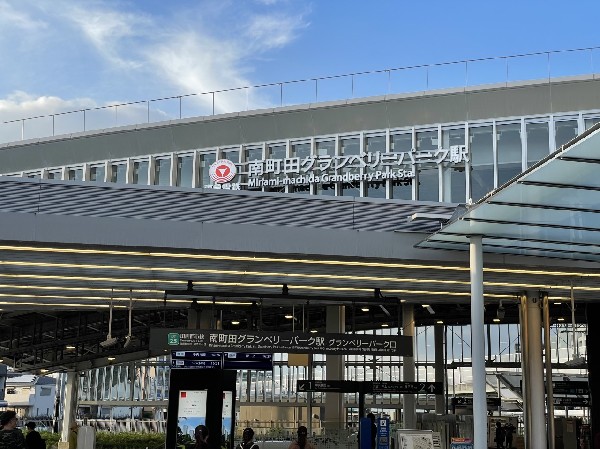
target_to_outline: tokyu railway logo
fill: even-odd
[[[209,171],[209,175],[212,180],[217,184],[222,184],[230,182],[237,174],[237,169],[234,163],[229,160],[225,159],[221,159],[216,161],[210,166]]]

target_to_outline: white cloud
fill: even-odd
[[[21,9],[14,8],[8,1],[0,1],[0,23],[3,28],[12,26],[25,31],[33,31],[38,30],[41,28],[46,28],[47,24],[43,21],[35,18],[31,15]]]
[[[62,14],[66,19],[71,21],[80,28],[83,34],[104,57],[117,66],[128,69],[137,67],[141,64],[131,59],[131,55],[125,56],[127,45],[123,42],[128,39],[144,35],[146,31],[151,28],[151,21],[143,15],[128,13],[102,8],[86,8],[77,5],[73,7],[64,9]]]
[[[279,48],[285,46],[295,38],[297,31],[308,26],[308,25],[301,16],[293,16],[282,14],[270,14],[268,15],[257,15],[252,17],[250,22],[247,27],[246,34],[260,51],[264,51],[273,48]]]
[[[13,76],[10,86],[5,84],[5,98],[0,97],[0,122],[70,110],[89,108],[138,99],[221,90],[256,84],[248,76],[257,60],[271,50],[287,46],[307,24],[304,19],[305,12],[292,11],[291,3],[268,0],[260,0],[256,3],[226,2],[177,8],[177,4],[152,8],[143,3],[99,0],[90,0],[84,3],[59,0],[0,0],[0,23],[12,19],[13,25],[29,29],[28,35],[37,56],[15,62],[12,74],[22,73],[27,76]],[[269,107],[272,102],[266,90],[242,89],[211,95],[187,97],[183,99],[183,116],[212,114],[219,113]],[[166,101],[153,103],[155,120],[178,117],[179,105]],[[133,118],[141,114],[134,108],[118,108],[120,116]],[[76,113],[61,117],[63,123],[69,116],[78,127],[81,121]],[[43,76],[47,67],[55,68],[51,81]],[[45,91],[46,81],[59,91],[59,95]],[[39,119],[42,128],[47,129],[46,119]],[[16,39],[18,34],[6,34],[7,39]],[[60,51],[61,44],[68,46],[68,51]],[[130,96],[121,99],[116,91]],[[117,121],[109,117],[105,121],[109,123]]]

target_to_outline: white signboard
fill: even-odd
[[[194,430],[199,425],[205,425],[206,419],[206,412],[207,390],[181,390],[179,393],[178,417],[177,425],[181,432],[188,435],[195,441]]]
[[[413,150],[405,152],[382,152],[378,151],[353,155],[332,156],[328,155],[313,155],[305,157],[294,157],[279,159],[256,160],[247,162],[247,170],[243,173],[247,176],[246,183],[232,182],[237,173],[235,166],[231,161],[223,159],[216,161],[210,168],[210,175],[214,183],[203,186],[209,188],[239,190],[242,184],[250,188],[295,186],[299,185],[336,183],[375,182],[388,180],[399,181],[411,180],[415,175],[414,169],[421,165],[461,164],[469,160],[467,148],[463,145],[456,145],[446,149],[442,148],[426,151]]]

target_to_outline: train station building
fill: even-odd
[[[451,436],[473,437],[476,449],[488,447],[487,423],[510,418],[519,424],[526,448],[552,448],[560,419],[580,418],[598,432],[600,419],[592,401],[595,386],[571,392],[593,378],[598,361],[586,339],[597,337],[592,326],[600,284],[597,164],[600,156],[600,79],[591,75],[304,104],[131,125],[8,142],[0,145],[0,309],[0,358],[17,372],[65,373],[61,390],[67,420],[80,416],[157,422],[165,416],[169,388],[170,352],[150,342],[153,329],[216,330],[224,335],[290,333],[315,339],[335,335],[393,338],[410,351],[401,353],[273,349],[272,370],[237,369],[237,421],[244,426],[291,429],[302,423],[315,433],[352,428],[366,409],[389,417],[400,427],[439,430],[446,446]],[[299,391],[302,381],[441,383],[442,392],[354,392]]]

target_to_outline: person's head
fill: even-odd
[[[307,437],[308,432],[306,427],[304,426],[299,426],[298,431],[297,429],[298,441],[305,441]]]
[[[3,428],[4,429],[10,430],[16,428],[18,420],[16,413],[14,410],[7,410],[0,415],[0,424]]]
[[[244,429],[242,436],[243,441],[246,442],[252,441],[254,434],[254,433],[253,429],[248,427],[249,428]]]
[[[26,428],[31,431],[35,430],[36,427],[36,423],[31,421],[26,424]]]
[[[201,441],[206,442],[208,438],[208,428],[204,425],[198,425],[195,429],[195,438],[197,442]]]
[[[375,421],[375,415],[372,413],[368,413],[366,417],[370,419],[372,423],[373,422]]]

